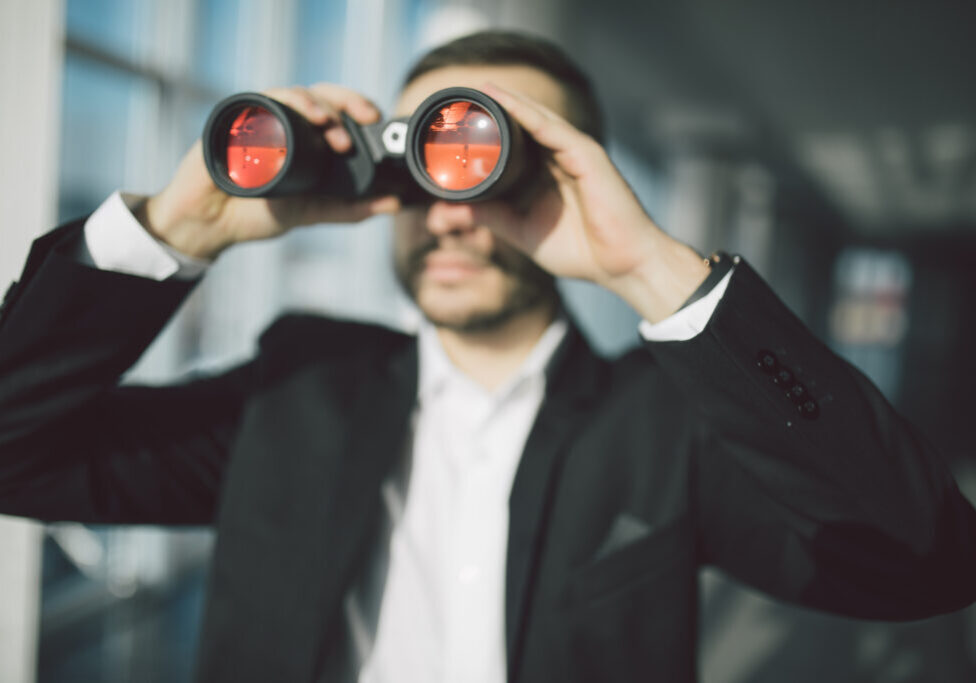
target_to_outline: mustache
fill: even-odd
[[[508,273],[517,272],[515,267],[495,249],[487,255],[461,246],[448,248],[444,248],[436,238],[427,241],[416,247],[409,254],[406,261],[408,273],[413,276],[424,269],[426,257],[431,253],[441,249],[462,255],[481,265],[492,265]]]

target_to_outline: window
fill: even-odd
[[[147,193],[161,189],[199,133],[214,102],[232,92],[281,84],[368,79],[374,99],[389,98],[399,74],[367,74],[356,50],[381,50],[368,63],[404,65],[413,45],[408,38],[388,39],[396,27],[361,9],[347,15],[347,3],[293,0],[270,3],[256,0],[67,0],[58,212],[62,221],[88,214],[116,189]],[[72,524],[51,526],[45,540],[38,680],[185,681],[191,674],[210,540],[207,529],[175,532],[118,527],[94,528]],[[387,229],[381,225],[313,228],[300,231],[284,240],[241,247],[223,256],[133,372],[131,381],[160,381],[191,367],[226,363],[249,353],[257,332],[285,306],[343,311],[350,303],[361,312],[391,321],[401,315],[386,257]],[[418,15],[424,3],[407,0],[383,0],[383,16]]]

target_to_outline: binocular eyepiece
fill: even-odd
[[[275,197],[313,193],[350,199],[381,194],[396,194],[409,202],[426,196],[453,201],[474,201],[497,197],[517,187],[538,166],[539,148],[495,100],[476,89],[457,87],[438,91],[425,100],[409,118],[399,118],[362,127],[343,112],[341,121],[353,140],[352,151],[338,155],[325,142],[322,127],[316,126],[292,109],[271,98],[253,93],[234,94],[217,104],[206,123],[203,136],[205,161],[210,175],[219,188],[231,195],[246,197]]]

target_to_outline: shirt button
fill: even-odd
[[[481,571],[479,567],[475,565],[465,565],[458,573],[458,581],[463,584],[469,584],[474,582],[480,577]]]

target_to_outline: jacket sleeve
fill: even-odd
[[[705,330],[691,341],[648,344],[666,373],[697,408],[700,424],[694,479],[701,558],[742,581],[784,600],[849,616],[880,619],[915,619],[959,609],[976,600],[976,512],[960,493],[943,459],[917,430],[899,415],[865,376],[830,351],[783,304],[745,261],[738,263],[726,293]]]
[[[9,292],[0,315],[0,513],[54,520],[72,520],[85,522],[202,523],[211,522],[228,451],[250,381],[251,365],[245,365],[222,376],[171,387],[118,387],[119,377],[136,361],[193,287],[193,282],[152,280],[88,267],[74,258],[83,223],[77,222],[59,228],[35,241],[19,283]]]

